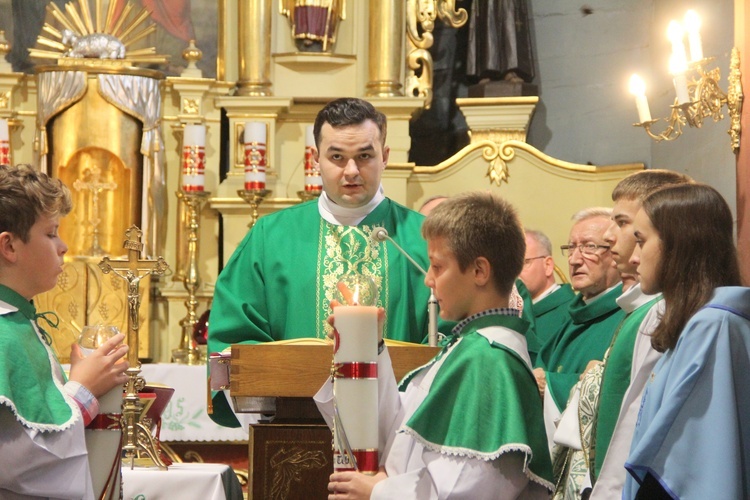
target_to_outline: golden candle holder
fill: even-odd
[[[201,191],[179,191],[178,196],[187,208],[186,226],[187,232],[187,268],[184,273],[183,283],[188,295],[185,305],[188,313],[179,323],[182,329],[182,333],[179,348],[172,350],[172,360],[177,363],[192,365],[201,364],[206,361],[202,359],[199,350],[193,346],[193,331],[198,320],[197,311],[198,301],[195,296],[200,284],[200,278],[198,266],[199,248],[198,244],[200,223],[200,214],[211,192]]]
[[[729,87],[726,93],[719,87],[720,73],[719,67],[707,70],[708,64],[712,62],[714,58],[706,58],[690,63],[689,70],[693,72],[694,77],[687,84],[689,101],[681,104],[675,98],[675,104],[671,106],[671,112],[669,117],[665,119],[667,126],[661,133],[653,133],[651,129],[653,124],[660,120],[647,120],[633,125],[643,127],[647,134],[657,142],[674,140],[683,133],[683,128],[686,124],[695,128],[701,128],[704,118],[712,117],[716,123],[723,118],[722,109],[726,104],[730,119],[730,128],[728,132],[731,138],[731,145],[734,152],[738,151],[741,128],[740,119],[743,97],[739,64],[739,54],[737,48],[733,48],[730,63],[730,72],[728,78]]]
[[[312,191],[300,190],[302,191],[297,191],[297,196],[304,202],[316,199],[320,197],[322,190]]]
[[[145,386],[145,380],[140,376],[141,366],[138,357],[139,333],[139,310],[140,306],[139,283],[142,278],[148,275],[162,275],[170,268],[162,256],[155,261],[139,259],[144,246],[141,240],[142,232],[137,226],[131,226],[126,232],[126,238],[122,246],[127,250],[128,258],[125,260],[112,260],[105,256],[98,265],[104,274],[112,273],[127,282],[128,315],[127,328],[128,361],[129,367],[126,373],[128,375],[122,407],[121,427],[123,431],[123,449],[125,461],[129,459],[132,470],[136,460],[146,457],[149,461],[164,471],[168,468],[160,456],[158,442],[151,432],[150,423],[145,417],[145,409],[138,394]]]
[[[253,228],[259,218],[258,207],[262,202],[272,191],[265,189],[242,189],[237,191],[239,197],[240,197],[251,206],[252,212],[251,217],[251,221],[248,225],[249,228]]]

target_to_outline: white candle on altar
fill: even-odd
[[[630,92],[635,96],[637,109],[640,123],[649,122],[651,119],[650,111],[647,99],[645,95],[645,83],[637,74],[631,75],[630,84]]]
[[[8,121],[5,119],[0,119],[0,165],[10,165],[11,161],[10,156],[9,129]]]
[[[250,143],[261,143],[265,145],[267,136],[266,129],[266,124],[262,122],[245,122],[244,135],[244,142],[246,145]]]
[[[266,181],[266,139],[267,137],[266,124],[262,122],[245,122],[244,135],[244,158],[245,172],[244,181],[246,190],[261,189],[265,189]]]
[[[377,319],[379,308],[372,306],[338,306],[333,309],[334,325],[337,333],[334,360],[337,375],[334,378],[334,391],[340,422],[352,451],[356,458],[359,471],[375,474],[378,468],[378,385],[377,377],[378,333]],[[339,445],[341,428],[334,426],[334,470],[353,470],[353,464],[349,463],[343,450]]]
[[[315,166],[313,157],[313,153],[315,149],[314,127],[310,125],[306,127],[305,134],[305,147],[304,166],[305,184],[304,188],[306,192],[319,193],[322,189],[322,179],[319,171]]]
[[[692,10],[688,10],[685,16],[685,27],[688,33],[689,49],[690,49],[691,61],[698,61],[703,59],[702,43],[700,33],[701,20],[697,13]]]
[[[184,191],[203,191],[205,182],[205,153],[206,127],[201,124],[187,124],[184,129],[183,140],[183,158],[182,181],[182,187]]]
[[[677,57],[673,54],[670,60],[670,65],[669,70],[673,77],[673,82],[677,98],[678,104],[684,104],[690,102],[690,98],[688,89],[686,73],[687,69],[685,61]]]
[[[8,121],[5,119],[0,119],[0,141],[9,141],[9,128]]]

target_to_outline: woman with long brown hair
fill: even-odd
[[[642,289],[649,294],[662,292],[666,306],[664,315],[652,338],[654,348],[665,353],[655,367],[645,391],[626,468],[630,472],[622,498],[708,498],[720,492],[721,498],[750,498],[750,391],[745,391],[744,382],[750,372],[750,289],[739,286],[740,277],[733,235],[732,213],[721,195],[709,185],[689,184],[662,189],[647,197],[633,222],[638,244],[631,260],[636,265]]]

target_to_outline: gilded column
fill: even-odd
[[[369,80],[366,86],[366,95],[377,97],[390,97],[403,95],[401,79],[401,72],[403,65],[403,41],[405,28],[404,19],[404,0],[369,0],[369,56],[368,76]]]
[[[239,75],[237,95],[246,96],[265,96],[272,95],[269,77],[270,69],[272,4],[271,0],[239,0],[238,5],[239,37]]]

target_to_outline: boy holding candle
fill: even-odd
[[[549,498],[552,474],[542,417],[542,406],[531,369],[524,333],[528,326],[509,305],[509,297],[516,278],[523,268],[525,242],[524,233],[514,209],[508,203],[488,193],[470,193],[447,200],[434,209],[424,222],[422,233],[427,241],[430,266],[424,283],[433,289],[440,305],[442,319],[459,322],[450,336],[446,337],[443,350],[431,362],[407,375],[397,389],[387,347],[378,355],[379,411],[379,433],[382,471],[373,476],[352,472],[336,472],[330,477],[329,498]],[[327,419],[330,414],[331,384],[327,382],[315,398]]]
[[[124,334],[116,335],[87,357],[83,357],[77,344],[72,345],[70,376],[67,380],[50,346],[51,340],[46,330],[57,325],[54,313],[37,313],[31,298],[53,288],[59,275],[67,247],[58,235],[59,219],[71,210],[70,193],[62,183],[26,166],[12,167],[0,166],[0,353],[0,494],[0,498],[40,497],[85,499],[94,498],[83,429],[98,413],[98,398],[127,380],[127,361],[118,362],[127,354],[128,347],[121,344]]]

